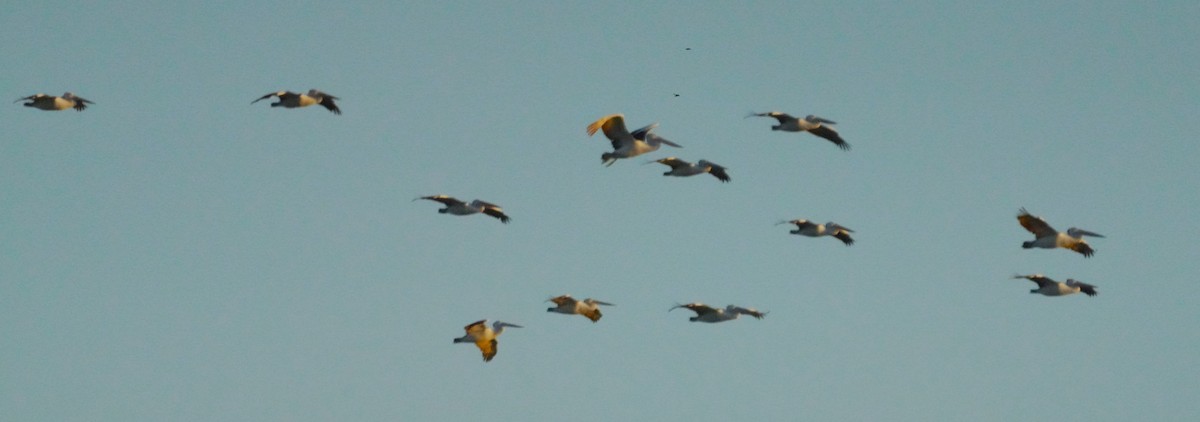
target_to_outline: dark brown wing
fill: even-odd
[[[432,196],[424,196],[419,199],[423,199],[435,201],[441,203],[446,206],[465,205],[465,203],[455,198],[445,195],[434,195]]]
[[[715,177],[722,182],[729,182],[731,179],[727,173],[725,168],[721,166],[710,163],[709,172],[711,174]]]
[[[335,103],[333,97],[329,96],[323,96],[319,104],[336,115],[340,115],[341,113],[340,109]]]
[[[1094,250],[1087,244],[1083,242],[1076,242],[1070,249],[1081,254],[1086,258],[1090,258],[1094,254]]]
[[[504,214],[500,208],[496,208],[487,206],[483,209],[483,213],[498,219],[503,223],[507,224],[511,218]]]
[[[840,240],[847,246],[853,245],[854,241],[849,234],[849,233],[844,230],[840,230],[833,234],[833,238],[834,237]]]
[[[1032,233],[1038,238],[1055,235],[1058,232],[1050,226],[1044,220],[1039,217],[1031,215],[1030,213],[1023,208],[1021,208],[1017,218],[1022,227]]]
[[[496,339],[493,339],[489,342],[476,342],[477,347],[481,350],[484,362],[490,362],[494,358],[497,353],[497,347],[498,343]]]
[[[822,125],[808,131],[811,132],[810,133],[830,141],[837,145],[840,149],[846,150],[850,150],[850,145],[840,137],[840,136],[833,128],[823,125]]]

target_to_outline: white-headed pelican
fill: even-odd
[[[781,221],[775,225],[786,224],[795,224],[798,228],[790,231],[791,234],[802,235],[810,237],[832,236],[843,242],[847,246],[851,246],[854,242],[849,233],[855,232],[850,229],[833,222],[828,222],[824,224],[816,224],[804,219],[797,219],[790,221]]]
[[[744,308],[733,305],[729,305],[722,309],[714,308],[698,302],[687,304],[677,304],[668,311],[678,308],[686,308],[696,313],[696,316],[688,319],[692,322],[698,322],[714,323],[737,319],[742,314],[748,315],[761,320],[767,313],[758,311],[752,308]]]
[[[772,126],[772,130],[795,132],[808,132],[834,143],[840,148],[844,150],[849,150],[850,146],[838,133],[831,125],[836,124],[836,122],[813,115],[809,115],[802,119],[797,118],[782,112],[774,111],[763,113],[752,113],[746,117],[762,116],[763,117],[772,117],[778,120],[780,124]]]
[[[1069,279],[1065,282],[1058,282],[1047,277],[1041,274],[1021,275],[1017,274],[1012,278],[1017,279],[1027,279],[1037,284],[1038,288],[1031,290],[1031,293],[1039,293],[1046,296],[1064,296],[1082,292],[1089,296],[1094,296],[1097,294],[1095,286],[1077,281],[1073,279]]]
[[[594,323],[598,321],[602,316],[598,306],[613,306],[613,304],[589,298],[582,300],[576,300],[568,294],[566,294],[546,300],[557,305],[556,307],[548,308],[546,312],[554,312],[564,314],[576,314],[581,315],[589,319]]]
[[[271,104],[272,107],[299,108],[319,104],[333,113],[338,115],[342,114],[339,108],[333,100],[339,100],[339,98],[315,89],[311,89],[306,93],[296,93],[289,91],[280,91],[264,95],[252,102],[252,104],[271,97],[277,97],[279,101]]]
[[[453,197],[438,194],[440,195],[427,196],[415,198],[414,201],[421,199],[432,200],[443,204],[445,207],[438,210],[439,213],[462,216],[482,213],[498,219],[503,223],[507,223],[511,220],[503,211],[499,205],[486,202],[477,199],[468,204]]]
[[[1087,257],[1094,255],[1094,251],[1081,236],[1105,237],[1096,233],[1072,227],[1065,232],[1059,232],[1046,223],[1042,218],[1031,215],[1022,207],[1017,217],[1020,225],[1035,235],[1035,240],[1023,242],[1022,247],[1027,249],[1032,248],[1043,248],[1047,249],[1060,248],[1070,249]]]
[[[88,104],[94,104],[93,102],[77,96],[70,92],[66,92],[61,96],[51,96],[40,93],[21,98],[13,102],[28,101],[22,105],[48,111],[59,111],[73,108],[77,111],[82,111],[86,109]]]
[[[671,167],[670,171],[663,173],[664,176],[670,176],[687,177],[705,173],[709,173],[722,182],[728,182],[731,180],[726,171],[726,168],[711,162],[704,160],[700,160],[695,164],[673,157],[664,158],[648,162],[651,163],[660,163]]]
[[[587,126],[587,132],[590,137],[602,129],[606,137],[611,141],[614,152],[602,153],[602,161],[606,166],[610,166],[618,159],[629,158],[657,150],[664,144],[679,148],[683,147],[651,132],[658,124],[652,124],[631,133],[627,130],[622,113],[603,117]]]
[[[484,362],[487,362],[493,359],[497,352],[497,342],[496,338],[502,333],[506,327],[524,328],[518,325],[497,321],[490,328],[486,324],[487,320],[481,320],[468,325],[464,328],[466,332],[464,336],[454,339],[452,343],[473,343],[481,350]]]

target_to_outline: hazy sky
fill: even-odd
[[[720,420],[1185,420],[1200,417],[1200,310],[1197,305],[1199,176],[1200,2],[882,2],[876,3],[602,2],[250,2],[14,2],[0,11],[6,98],[71,91],[96,103],[84,112],[45,112],[8,103],[0,111],[0,419],[15,421]],[[658,134],[684,146],[602,167],[608,141],[584,133],[588,122],[622,112],[633,127],[659,122]],[[1022,250],[1031,237],[1014,219],[1022,206],[1060,229],[1076,226],[1104,234],[1090,260],[1066,250]],[[809,134],[771,132],[772,119],[742,117],[769,109],[832,118],[853,149],[847,153]],[[525,325],[500,336],[498,357],[486,365],[473,345],[451,344],[466,324],[484,318]],[[287,110],[249,102],[268,92],[314,88],[340,96],[341,117],[318,107]],[[673,304],[692,301],[757,307],[770,315],[718,324],[691,323]],[[437,204],[412,198],[437,193],[500,203],[514,220],[439,215]],[[1099,296],[1043,297],[1011,274],[1037,272],[1096,284]],[[641,163],[668,155],[723,163],[734,180],[662,177],[665,166]],[[776,221],[795,218],[835,221],[856,230],[857,244],[793,236]],[[547,298],[564,293],[614,302],[600,322],[545,312]]]

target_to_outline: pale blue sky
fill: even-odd
[[[0,21],[5,47],[4,96],[71,91],[96,103],[85,112],[43,112],[8,103],[0,112],[0,419],[16,421],[601,420],[1182,420],[1200,417],[1200,319],[1195,209],[1199,206],[1200,3],[1180,2],[802,3],[446,2],[174,3],[45,1],[6,3]],[[660,122],[659,134],[685,146],[604,167],[598,158],[610,145],[584,133],[588,122],[622,112],[633,127]],[[1022,205],[1061,229],[1076,225],[1105,234],[1090,260],[1069,251],[1021,250],[1029,236],[1014,219]],[[742,119],[747,112],[772,110],[832,118],[854,150],[847,153],[811,135],[771,132],[771,118]],[[485,317],[525,325],[502,335],[497,359],[485,365],[472,345],[450,344],[466,324]],[[697,325],[669,306],[690,300],[771,310],[767,319]],[[340,96],[341,117],[317,107],[285,111],[249,102],[268,92],[313,88]],[[438,215],[437,204],[410,199],[436,192],[500,203],[514,220]],[[666,155],[727,165],[733,183],[661,177],[664,167],[640,163]],[[857,230],[857,245],[792,236],[774,222],[794,218],[836,221]],[[545,298],[563,293],[615,302],[600,322],[546,313]],[[1029,295],[1033,283],[1008,278],[1019,271],[1097,284],[1098,297]]]

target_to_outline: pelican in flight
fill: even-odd
[[[310,106],[315,104],[319,104],[334,114],[340,115],[341,111],[334,101],[340,99],[334,96],[315,89],[311,89],[306,93],[296,93],[289,91],[280,91],[264,95],[252,102],[252,104],[271,97],[277,97],[279,101],[271,104],[271,107],[297,108]]]
[[[790,231],[791,234],[802,235],[810,237],[832,236],[843,242],[847,246],[851,246],[854,242],[849,233],[855,232],[850,229],[833,222],[828,222],[824,224],[816,224],[804,219],[798,219],[790,221],[781,221],[775,225],[786,224],[795,224],[798,228]]]
[[[1027,230],[1035,235],[1035,240],[1023,242],[1022,247],[1026,249],[1033,248],[1040,248],[1051,249],[1059,247],[1072,250],[1088,257],[1094,255],[1094,251],[1081,236],[1105,237],[1096,233],[1072,227],[1065,232],[1059,232],[1046,223],[1042,218],[1031,215],[1022,207],[1017,217],[1020,224]]]
[[[439,213],[462,216],[482,213],[498,219],[503,223],[507,224],[510,220],[499,205],[494,204],[475,199],[469,204],[450,196],[440,195],[427,196],[415,198],[414,201],[421,199],[430,200],[441,203],[446,206],[438,210]]]
[[[701,160],[694,164],[674,157],[670,157],[648,162],[649,163],[660,163],[671,167],[670,171],[663,173],[664,176],[670,176],[687,177],[705,173],[709,173],[722,182],[728,182],[731,180],[726,172],[726,168],[711,162],[705,160]]]
[[[587,132],[590,137],[602,129],[606,137],[611,141],[614,152],[602,153],[602,161],[606,166],[610,166],[618,159],[630,158],[650,152],[658,150],[663,144],[678,148],[683,148],[679,145],[661,137],[651,132],[659,125],[657,123],[646,126],[631,133],[627,130],[622,113],[603,117],[587,126]]]
[[[93,102],[77,96],[70,92],[66,92],[61,96],[51,96],[41,93],[36,94],[21,98],[13,102],[28,101],[22,105],[48,111],[58,111],[72,108],[78,111],[82,111],[86,109],[88,104],[94,104]]]
[[[778,120],[780,124],[771,126],[773,130],[792,132],[808,132],[834,143],[840,148],[844,150],[849,150],[850,146],[838,133],[831,125],[836,124],[836,122],[813,115],[809,115],[802,119],[797,118],[785,113],[774,111],[763,113],[752,113],[745,117],[772,117]]]
[[[1017,279],[1027,279],[1037,284],[1038,288],[1030,291],[1030,293],[1039,293],[1046,296],[1064,296],[1082,292],[1089,296],[1094,296],[1097,294],[1095,286],[1077,281],[1073,279],[1069,279],[1065,282],[1059,282],[1051,279],[1041,274],[1021,275],[1017,274],[1012,278]]]
[[[524,328],[518,325],[497,321],[489,328],[486,324],[488,320],[480,320],[468,325],[464,328],[466,332],[464,336],[454,339],[452,343],[473,343],[481,350],[484,362],[492,361],[497,352],[497,342],[496,338],[503,333],[505,327]]]
[[[557,306],[552,308],[548,308],[546,312],[554,312],[564,314],[576,314],[581,315],[589,319],[594,323],[598,321],[602,316],[598,306],[613,306],[613,304],[589,298],[582,300],[576,300],[568,294],[564,294],[547,300],[548,302],[552,302]]]
[[[714,308],[698,302],[687,304],[677,304],[668,311],[678,308],[686,308],[696,313],[696,316],[688,319],[692,322],[698,322],[714,323],[737,319],[742,314],[751,316],[758,319],[762,319],[767,313],[758,311],[752,308],[744,308],[733,305],[729,305],[723,309]]]

